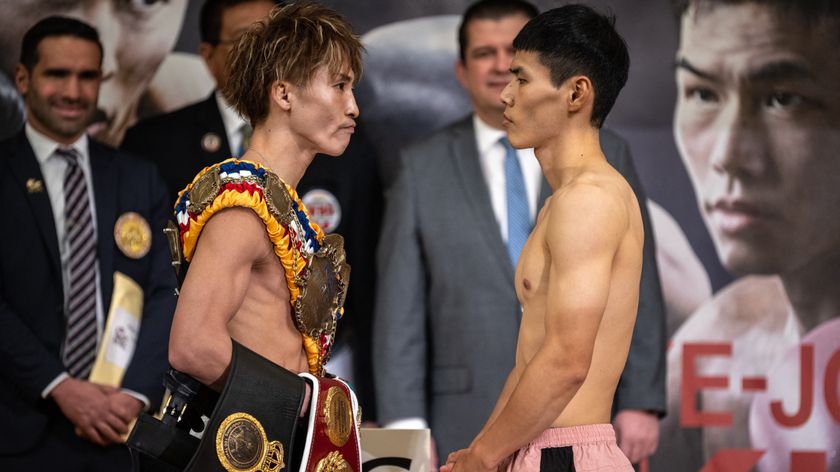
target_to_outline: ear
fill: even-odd
[[[454,61],[454,66],[457,79],[463,88],[468,89],[467,76],[467,72],[465,64],[459,57]]]
[[[21,95],[25,95],[28,91],[29,88],[30,74],[26,67],[22,63],[17,63],[15,70],[15,81],[17,88]]]
[[[290,111],[292,103],[292,98],[291,94],[293,86],[288,82],[282,81],[278,81],[271,87],[271,99],[282,111]]]
[[[198,49],[199,54],[203,59],[206,65],[208,64],[216,46],[212,45],[211,43],[205,42],[201,42],[199,46],[199,51]]]
[[[594,91],[590,79],[585,76],[577,76],[569,79],[569,99],[568,104],[570,112],[574,112],[579,111],[594,100]]]

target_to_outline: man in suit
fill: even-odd
[[[512,39],[537,11],[530,3],[516,0],[481,0],[467,9],[459,29],[460,59],[456,64],[456,76],[469,93],[474,113],[402,151],[398,177],[386,193],[386,208],[378,253],[379,288],[374,326],[374,359],[379,421],[390,427],[431,427],[439,455],[467,447],[488,417],[513,366],[521,309],[514,291],[514,273],[509,240],[508,210],[513,200],[533,223],[536,213],[550,192],[531,149],[515,151],[518,173],[508,174],[504,160],[509,151],[500,139],[505,136],[502,124],[504,107],[498,95],[511,79],[509,68],[513,53]],[[629,357],[616,394],[614,423],[620,447],[634,463],[654,453],[658,439],[658,417],[665,413],[664,366],[665,354],[664,313],[649,222],[642,204],[646,236],[640,302]],[[612,132],[601,131],[601,144],[609,162],[621,172],[634,189],[640,202],[645,201],[626,143]],[[507,182],[518,182],[518,192],[506,191]]]
[[[227,57],[233,45],[244,31],[254,23],[267,17],[272,8],[278,3],[273,0],[207,0],[200,11],[200,28],[201,40],[199,52],[216,82],[217,88],[204,100],[169,113],[149,118],[129,129],[120,148],[148,158],[157,164],[173,198],[204,167],[231,157],[241,156],[246,148],[252,131],[250,126],[226,101],[219,91],[228,80]]]
[[[23,96],[28,117],[24,129],[0,144],[0,191],[6,207],[4,230],[0,236],[0,425],[0,470],[42,470],[52,461],[59,461],[62,471],[103,471],[130,470],[130,458],[120,439],[141,411],[157,408],[163,394],[162,376],[167,364],[166,347],[174,306],[175,280],[162,231],[168,212],[168,195],[153,165],[133,159],[88,138],[84,131],[95,113],[102,74],[102,47],[97,32],[86,23],[63,17],[49,17],[36,24],[24,36],[20,62],[16,70],[16,85]],[[102,373],[93,366],[107,366],[117,376],[116,387],[89,381]]]

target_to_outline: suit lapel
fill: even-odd
[[[94,189],[97,225],[97,254],[99,259],[100,283],[102,294],[103,307],[107,315],[113,287],[113,233],[116,220],[116,214],[118,194],[118,181],[116,169],[113,161],[114,157],[111,150],[89,139],[90,158]]]
[[[37,160],[24,132],[22,130],[17,137],[15,148],[15,155],[8,159],[12,174],[16,177],[20,186],[26,190],[26,199],[31,209],[44,243],[49,254],[54,273],[57,278],[57,286],[63,287],[62,282],[60,256],[54,217],[48,193],[44,185],[44,180]],[[41,191],[30,191],[30,185],[34,186],[40,183]]]
[[[211,152],[206,150],[203,143],[201,144],[202,148],[209,158],[202,166],[210,165],[233,156],[234,150],[232,150],[229,142],[222,117],[215,96],[215,89],[208,98],[197,107],[198,115],[196,119],[199,125],[198,130],[200,134],[199,139],[203,141],[208,133],[212,133],[218,136],[221,141],[220,147],[216,150]]]
[[[457,170],[467,198],[479,223],[478,229],[485,239],[492,251],[492,255],[508,278],[512,285],[514,281],[514,272],[492,207],[488,188],[481,169],[475,136],[472,121],[472,115],[452,129],[455,134],[452,144]]]

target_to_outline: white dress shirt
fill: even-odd
[[[39,165],[51,206],[55,224],[61,264],[65,314],[67,310],[69,287],[69,242],[66,237],[64,209],[65,205],[64,184],[64,176],[68,165],[66,160],[54,154],[60,144],[34,129],[27,121],[25,128],[25,132]],[[88,136],[84,135],[70,146],[77,151],[79,157],[78,162],[85,178],[94,230],[97,235],[97,220],[93,182],[90,159]],[[97,337],[97,347],[101,343],[104,327],[104,312],[99,263],[95,265]],[[46,399],[58,384],[69,376],[68,372],[63,372],[47,385],[40,395]],[[142,401],[147,408],[150,404],[149,400],[142,394],[125,389],[123,391]]]
[[[215,96],[225,130],[226,136],[230,147],[231,157],[236,157],[243,140],[242,127],[247,123],[230,104],[228,104],[219,90],[216,90]]]
[[[65,159],[54,153],[60,144],[36,130],[27,122],[25,126],[25,132],[40,167],[52,209],[57,237],[61,265],[65,314],[67,310],[69,287],[69,242],[66,237],[65,214],[64,176],[68,165]],[[83,135],[69,147],[77,151],[79,157],[78,163],[84,175],[91,209],[92,219],[95,235],[97,230],[96,212],[87,136]],[[97,337],[97,346],[102,341],[104,321],[99,265],[95,266]],[[67,377],[68,373],[62,373],[48,385],[42,392],[42,396],[46,398],[55,386]]]
[[[491,202],[503,240],[507,242],[508,231],[507,222],[507,195],[504,162],[506,155],[505,147],[498,141],[506,135],[506,131],[490,127],[474,114],[473,121],[480,164],[485,182],[489,191]],[[542,178],[542,172],[539,164],[532,149],[520,149],[516,151],[522,172],[527,194],[530,220],[534,222],[537,212],[537,200],[539,196]]]

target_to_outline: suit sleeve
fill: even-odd
[[[427,314],[425,297],[426,287],[424,261],[417,211],[416,190],[414,186],[411,165],[404,154],[396,178],[386,193],[386,205],[377,255],[377,276],[378,284],[374,322],[373,351],[374,372],[379,422],[383,424],[404,418],[417,417],[426,419],[427,351]]]
[[[0,371],[3,378],[12,380],[16,387],[26,399],[34,403],[41,400],[41,394],[45,388],[63,372],[64,368],[59,358],[52,354],[48,350],[28,327],[22,321],[19,314],[14,311],[3,298],[2,294],[4,289],[0,280]]]
[[[627,361],[616,392],[614,407],[615,412],[628,409],[653,411],[660,417],[665,415],[666,409],[665,377],[666,367],[666,348],[665,313],[656,259],[655,242],[646,203],[647,199],[635,169],[628,144],[622,139],[618,151],[617,168],[634,190],[640,207],[645,232],[639,303],[636,322]]]
[[[134,355],[125,375],[122,387],[143,394],[150,400],[152,409],[156,409],[162,399],[163,391],[163,376],[168,366],[167,352],[169,335],[176,302],[175,294],[176,280],[170,262],[167,243],[163,231],[170,214],[170,208],[168,194],[154,166],[149,165],[148,185],[150,204],[149,217],[152,230],[152,246],[149,252],[150,266],[147,278],[143,284],[144,294],[144,305],[140,331]]]

